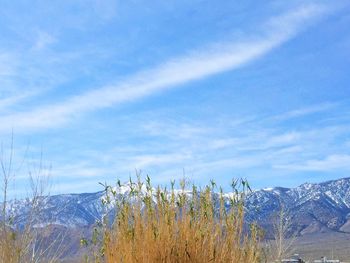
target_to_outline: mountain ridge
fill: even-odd
[[[282,209],[286,211],[286,215],[291,219],[291,231],[300,235],[321,231],[329,231],[350,232],[350,177],[349,177],[317,183],[305,183],[293,188],[279,187],[267,188],[259,190],[255,190],[246,196],[245,204],[246,212],[246,217],[248,222],[256,222],[267,231],[269,237],[271,233],[279,213]],[[36,220],[35,227],[39,227],[51,224],[61,225],[70,228],[90,227],[97,221],[101,219],[108,209],[102,203],[102,199],[105,193],[104,190],[92,193],[61,194],[38,198],[41,203],[41,209],[40,214]],[[16,224],[23,226],[28,216],[29,199],[15,200],[9,202],[9,208]],[[128,188],[124,186],[117,194],[121,196],[128,192]]]

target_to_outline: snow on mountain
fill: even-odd
[[[256,221],[263,227],[271,230],[275,219],[278,215],[282,208],[292,220],[293,231],[297,231],[300,234],[308,233],[314,229],[324,228],[335,231],[346,231],[343,229],[349,229],[350,221],[350,178],[344,178],[342,179],[316,184],[305,183],[295,188],[288,188],[276,187],[254,191],[246,197],[246,217],[249,222]],[[40,212],[38,217],[33,219],[36,227],[40,227],[50,224],[54,224],[72,228],[87,227],[92,225],[104,215],[109,208],[102,204],[102,200],[106,201],[105,191],[95,193],[69,194],[42,197],[37,200]],[[8,211],[11,216],[14,223],[22,227],[30,217],[30,208],[33,200],[26,199],[24,200],[18,200],[9,202]],[[120,188],[112,188],[118,199],[131,191],[128,185]],[[230,197],[234,193],[225,193],[225,197]],[[314,228],[315,224],[320,228]],[[186,195],[191,193],[186,191]]]
[[[331,230],[340,231],[343,225],[347,223],[349,219],[348,215],[350,211],[350,178],[344,178],[342,179],[316,184],[305,183],[295,188],[283,188],[277,187],[272,189],[256,191],[248,197],[246,205],[248,211],[247,216],[249,220],[256,221],[265,228],[271,230],[273,224],[282,208],[292,222],[292,228],[299,233],[308,233],[308,229],[310,225],[316,225]]]

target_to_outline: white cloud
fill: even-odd
[[[213,129],[202,124],[196,123],[183,123],[185,122],[180,123],[162,119],[162,121],[149,121],[147,118],[147,122],[141,124],[142,133],[149,136],[153,136],[173,138],[182,139],[192,138],[203,135],[208,134],[213,131]]]
[[[14,55],[6,52],[1,52],[0,50],[0,77],[3,78],[9,77],[14,75],[15,73],[15,69],[17,65],[17,60],[16,60]],[[0,92],[3,88],[4,87],[0,87]]]
[[[274,136],[273,136],[267,140],[265,147],[268,148],[276,147],[286,145],[293,143],[295,143],[301,136],[301,134],[297,132],[289,132],[282,134]]]
[[[350,155],[344,154],[333,154],[335,155],[330,155],[323,159],[315,159],[309,160],[300,164],[292,164],[280,165],[276,165],[275,168],[291,170],[304,171],[333,171],[339,169],[346,170],[350,170]]]
[[[293,37],[301,30],[305,29],[305,23],[309,22],[318,17],[326,10],[322,6],[316,5],[308,5],[287,14],[271,19],[259,35],[259,37],[254,37],[244,41],[229,43],[219,43],[212,47],[191,52],[184,56],[169,60],[155,68],[137,73],[118,84],[92,90],[82,94],[74,96],[63,102],[52,105],[43,105],[31,111],[15,113],[5,116],[0,117],[3,129],[7,129],[7,127],[13,127],[17,130],[39,129],[59,126],[68,122],[80,115],[91,111],[137,100],[178,86],[185,83],[207,77],[222,72],[239,68],[271,51]]]
[[[6,110],[12,106],[16,105],[25,100],[27,100],[33,97],[39,93],[39,91],[28,91],[22,92],[14,91],[12,95],[10,96],[3,96],[6,98],[1,98],[1,95],[0,98],[0,112],[4,110]]]
[[[288,120],[294,118],[301,117],[312,114],[326,111],[331,109],[335,107],[337,105],[334,103],[322,103],[324,104],[315,105],[290,111],[280,115],[272,117],[271,119],[277,121],[281,121]]]
[[[192,158],[191,154],[187,153],[172,153],[168,154],[160,154],[152,155],[148,154],[146,155],[134,156],[132,159],[134,160],[129,163],[133,163],[136,168],[139,169],[147,168],[155,165],[158,166],[173,164],[180,163],[186,160],[190,160]]]
[[[208,141],[207,146],[208,148],[213,150],[217,150],[229,147],[234,147],[232,146],[238,145],[240,144],[240,140],[237,138],[215,138],[212,140]]]
[[[79,182],[80,183],[68,183],[58,182],[50,189],[50,193],[52,194],[71,193],[84,193],[96,191],[100,191],[104,190],[96,181],[96,179],[86,180],[85,178],[84,180]],[[96,189],[97,186],[100,187]]]
[[[56,42],[56,38],[46,32],[42,31],[38,31],[37,38],[35,43],[33,47],[34,50],[41,50],[45,48],[51,44],[54,44],[52,43]]]
[[[204,133],[190,133],[184,138],[176,137],[184,128],[178,123],[170,122],[171,135],[166,128],[166,123],[159,128],[166,134],[158,133],[149,135],[144,133],[142,121],[129,117],[133,125],[125,125],[136,131],[136,137],[140,135],[144,136],[143,141],[135,144],[131,143],[128,134],[117,135],[119,140],[109,148],[103,150],[93,149],[89,146],[73,150],[66,156],[57,157],[60,161],[53,163],[51,173],[53,179],[63,179],[69,177],[70,180],[106,180],[114,179],[118,177],[126,179],[128,175],[135,176],[135,169],[141,169],[144,174],[150,174],[159,182],[167,182],[171,179],[183,177],[182,168],[192,178],[200,177],[223,176],[229,172],[241,175],[253,176],[255,170],[269,177],[276,173],[281,176],[299,171],[323,171],[330,172],[349,171],[350,155],[345,154],[343,149],[334,142],[349,133],[350,127],[337,126],[327,127],[311,127],[306,130],[289,131],[284,127],[274,126],[274,129],[269,129],[260,123],[254,123],[237,127],[236,132],[228,132],[233,136],[229,137],[225,126],[209,125],[216,128]],[[185,124],[186,129],[192,130],[198,124]],[[84,158],[83,162],[78,161],[73,164],[68,164],[77,157]],[[329,156],[324,159],[319,156]],[[149,118],[142,117],[145,121]],[[340,152],[344,154],[334,154]]]

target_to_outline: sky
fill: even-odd
[[[51,193],[76,193],[102,190],[99,182],[115,183],[117,179],[124,181],[140,172],[142,176],[150,175],[154,183],[164,185],[184,177],[197,184],[204,185],[212,178],[227,191],[232,178],[246,178],[255,189],[276,186],[293,187],[306,182],[318,182],[350,176],[350,5],[348,1],[275,0],[261,1],[156,0],[152,1],[136,0],[125,1],[103,0],[4,1],[0,10],[0,123],[1,161],[6,169],[11,166],[13,181],[12,186],[18,195],[28,190],[28,173],[38,177],[50,175]]]

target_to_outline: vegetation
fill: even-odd
[[[10,183],[14,182],[17,169],[13,169],[13,138],[8,156],[5,155],[2,146],[0,154],[0,176],[1,180],[0,184],[2,192],[0,200],[1,209],[0,216],[0,263],[24,263],[57,262],[61,251],[59,243],[63,240],[63,236],[58,236],[47,244],[41,234],[46,229],[39,229],[35,228],[35,224],[40,216],[42,203],[47,195],[44,191],[47,184],[47,176],[43,172],[41,161],[38,170],[34,173],[29,172],[30,186],[30,195],[26,199],[26,205],[27,212],[24,225],[20,226],[16,224],[15,209],[14,205],[16,200],[11,196],[11,201],[9,200],[10,188]]]
[[[244,211],[243,202],[245,193],[249,190],[249,185],[244,180],[232,182],[234,195],[228,197],[224,195],[222,190],[215,194],[216,186],[214,182],[202,189],[192,186],[192,190],[186,190],[186,184],[183,180],[180,184],[180,190],[175,190],[172,182],[170,191],[162,187],[153,188],[148,176],[144,184],[139,178],[136,183],[130,181],[127,195],[120,194],[125,187],[120,184],[115,188],[106,186],[106,197],[103,202],[107,205],[115,205],[117,211],[112,226],[104,222],[102,254],[105,262],[121,262],[125,263],[138,262],[217,262],[250,263],[259,262],[260,254],[258,228],[252,224],[249,231],[244,231]]]
[[[148,176],[144,183],[139,179],[135,182],[130,181],[127,185],[121,185],[119,181],[116,188],[105,185],[106,195],[103,200],[108,212],[104,219],[94,231],[91,238],[93,258],[86,257],[85,261],[122,263],[141,262],[163,262],[168,263],[185,262],[214,262],[251,263],[260,262],[259,231],[255,225],[251,225],[249,229],[245,229],[244,218],[244,196],[250,189],[246,181],[242,180],[233,181],[232,186],[234,195],[225,196],[222,190],[217,188],[214,182],[202,189],[192,185],[189,191],[184,180],[180,182],[180,190],[175,190],[175,183],[171,182],[171,188],[153,187]],[[12,167],[13,145],[7,159],[4,154],[0,154],[0,163],[2,182],[2,190],[0,222],[0,263],[59,262],[63,250],[61,244],[65,236],[58,236],[53,239],[46,239],[39,233],[45,229],[35,227],[45,200],[47,196],[44,192],[46,177],[41,174],[42,169],[40,164],[36,175],[30,174],[32,195],[27,199],[27,209],[25,225],[18,226],[13,208],[14,200],[8,201],[10,181],[15,179],[15,171]],[[88,241],[83,239],[80,244],[88,245]]]
[[[296,239],[296,235],[292,231],[292,223],[291,218],[288,213],[282,205],[281,209],[277,216],[276,221],[274,224],[274,239],[271,245],[275,253],[271,253],[271,256],[275,259],[280,261],[288,255],[292,254],[292,248],[294,244]]]
[[[293,230],[292,225],[292,221],[290,213],[286,210],[281,203],[281,207],[272,220],[273,229],[272,234],[272,239],[268,239],[263,241],[263,247],[262,252],[264,255],[265,262],[281,262],[283,258],[287,258],[293,254],[294,250],[293,250],[295,243],[297,239],[297,234]]]

